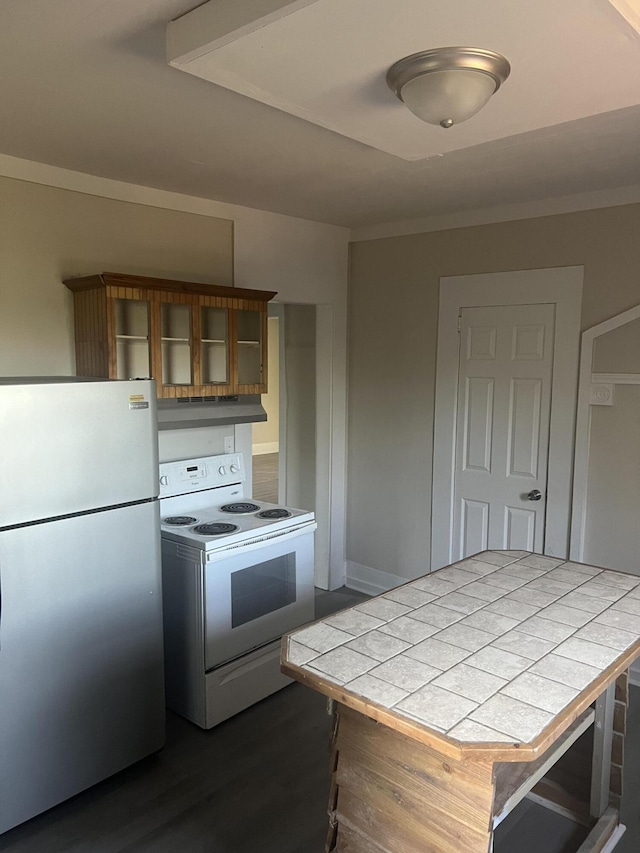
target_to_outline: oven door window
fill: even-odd
[[[231,622],[234,629],[280,609],[296,601],[296,556],[294,552],[236,571],[231,577]]]
[[[295,534],[278,537],[254,547],[231,549],[219,552],[206,563],[204,585],[205,668],[208,670],[279,638],[282,634],[314,619],[313,552],[313,531],[301,531]]]

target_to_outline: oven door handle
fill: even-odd
[[[284,543],[297,537],[304,535],[312,534],[317,528],[317,522],[312,522],[293,529],[289,528],[277,533],[267,534],[255,539],[240,543],[221,547],[213,551],[207,552],[206,558],[207,562],[217,561],[225,559],[235,553],[240,553],[244,554],[261,549],[270,544],[277,544]]]

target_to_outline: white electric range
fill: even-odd
[[[291,682],[280,673],[279,652],[281,634],[314,619],[314,532],[317,526],[312,512],[244,498],[245,469],[242,454],[236,453],[165,463],[160,465],[160,503],[165,637],[165,672],[167,707],[208,729]]]

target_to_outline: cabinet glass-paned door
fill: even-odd
[[[262,325],[262,313],[258,311],[244,310],[237,310],[237,362],[238,374],[237,378],[238,384],[243,385],[261,384],[263,380],[262,360],[263,354]]]
[[[115,322],[117,378],[123,380],[139,378],[147,378],[151,377],[150,362],[149,310],[149,303],[143,300],[115,299]]]
[[[225,385],[229,384],[229,312],[227,308],[222,308],[205,306],[201,308],[201,362],[202,384],[214,384]]]
[[[162,385],[193,385],[192,360],[191,309],[189,305],[166,303],[161,306]]]

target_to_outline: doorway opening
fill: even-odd
[[[267,413],[267,422],[252,425],[253,497],[264,501],[316,511],[316,305],[274,304],[269,306],[268,326],[269,344],[269,392],[262,396],[262,403]]]
[[[279,313],[272,312],[272,307],[278,308],[280,306],[269,306],[268,327],[268,392],[262,395],[261,402],[267,414],[267,421],[253,424],[252,438],[253,498],[275,504],[279,503],[279,462],[280,440],[279,432],[280,374],[280,320]]]

